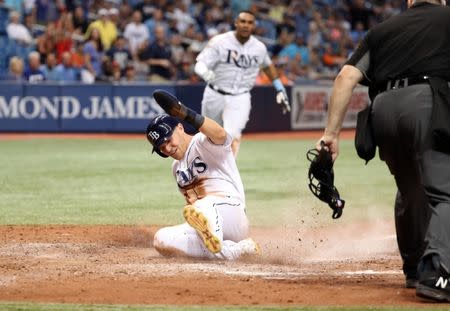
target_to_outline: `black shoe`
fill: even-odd
[[[419,280],[418,284],[416,288],[416,295],[420,297],[442,302],[450,302],[450,274],[445,271],[441,267],[438,255],[431,255],[431,256],[424,257],[419,265]]]
[[[405,287],[408,288],[416,288],[418,284],[417,269],[417,268],[413,270],[411,269],[405,272]]]
[[[405,280],[405,287],[408,288],[416,288],[418,284],[418,279],[416,278],[408,278],[408,276]]]

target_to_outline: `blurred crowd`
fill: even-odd
[[[116,82],[134,82],[138,81],[195,83],[200,81],[193,71],[196,57],[211,37],[233,29],[234,19],[241,10],[252,11],[257,18],[256,35],[266,44],[271,56],[279,71],[283,83],[288,84],[311,80],[332,79],[370,27],[405,9],[405,0],[267,0],[263,1],[243,0],[0,0],[0,79],[35,82],[49,81]],[[257,84],[270,84],[262,72],[257,79]]]

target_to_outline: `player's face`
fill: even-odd
[[[171,137],[171,138],[161,145],[160,150],[162,153],[175,159],[178,160],[182,159],[186,150],[186,147],[184,143],[183,137],[182,133],[183,135],[184,132],[182,127],[180,123],[175,129]]]
[[[249,38],[255,29],[256,25],[255,24],[255,17],[252,15],[248,13],[240,13],[235,22],[236,32],[237,36],[241,38]]]

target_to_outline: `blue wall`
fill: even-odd
[[[153,99],[151,93],[158,88],[162,88],[172,93],[176,93],[174,86],[160,86],[138,85],[128,86],[104,84],[87,85],[79,84],[51,85],[35,84],[0,84],[0,131],[7,132],[21,132],[25,131],[44,132],[143,132],[148,122],[155,114],[163,112]]]
[[[140,132],[144,131],[150,118],[163,110],[153,101],[152,94],[155,89],[161,88],[176,95],[184,104],[199,112],[205,84],[189,85],[152,85],[148,84],[136,85],[123,85],[101,84],[86,85],[82,84],[37,84],[1,83],[0,88],[0,132]],[[329,95],[331,91],[330,86],[297,85],[287,89],[292,104],[292,113],[283,115],[281,107],[275,103],[275,90],[270,86],[255,87],[252,91],[252,108],[250,118],[245,132],[262,132],[285,131],[293,129],[300,129],[323,128],[325,124]],[[344,127],[354,127],[354,115],[369,102],[365,90],[356,91],[350,107],[349,119],[344,122]]]

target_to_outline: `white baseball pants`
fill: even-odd
[[[204,91],[201,110],[202,115],[206,116],[214,120],[218,123],[234,138],[239,139],[249,119],[251,107],[251,97],[249,92],[237,95],[223,95],[213,90],[207,86]]]
[[[207,249],[197,231],[187,223],[163,228],[157,231],[154,237],[153,245],[161,254],[171,256],[183,256],[199,258],[220,259],[226,259],[230,260],[237,259],[244,251],[238,242],[248,237],[249,223],[245,211],[245,204],[240,200],[215,196],[208,196],[195,202],[194,206],[199,209],[208,220],[212,232],[221,240],[222,248],[221,252],[214,254]]]

